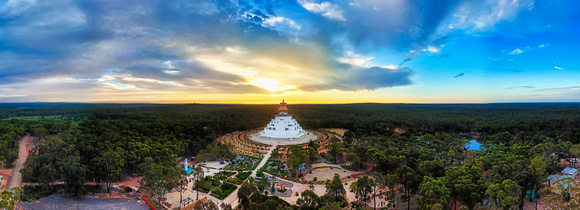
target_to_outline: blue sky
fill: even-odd
[[[265,1],[68,1],[0,0],[0,102],[55,101],[66,102],[249,103],[274,103],[284,98],[291,103],[345,103],[368,102],[393,103],[482,103],[505,102],[580,102],[579,46],[580,6],[574,1],[499,0],[495,1],[414,1],[384,0],[315,1],[311,0]]]

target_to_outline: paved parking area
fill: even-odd
[[[118,210],[148,210],[149,208],[145,202],[140,200],[116,199],[97,199],[83,198],[79,199],[75,198],[70,198],[58,195],[52,195],[47,197],[39,199],[38,201],[30,203],[24,202],[18,202],[16,209],[33,210],[37,209],[42,210],[60,210],[77,209],[82,210],[86,209],[97,210],[109,210],[113,209]]]

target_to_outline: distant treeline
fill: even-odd
[[[446,132],[455,133],[476,131],[485,134],[491,134],[505,131],[514,134],[521,132],[530,132],[577,143],[580,138],[580,103],[523,103],[519,104],[362,104],[314,105],[289,105],[289,111],[305,129],[330,128],[344,128],[353,131],[358,136],[391,135],[396,127],[402,129],[413,135],[422,135],[426,133]],[[79,116],[86,116],[92,113],[91,119],[103,119],[107,120],[128,119],[150,121],[162,117],[166,123],[177,124],[180,128],[194,120],[203,125],[204,129],[209,129],[216,135],[238,130],[245,130],[264,126],[277,111],[279,105],[230,105],[208,104],[85,104],[63,103],[21,103],[17,104],[0,104],[0,118],[35,116],[71,116],[64,120],[78,120]]]

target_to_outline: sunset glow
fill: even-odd
[[[580,75],[578,59],[580,16],[573,1],[544,1],[524,0],[428,2],[354,0],[350,1],[201,1],[141,2],[11,1],[0,2],[0,102],[68,102],[229,103],[275,103],[285,98],[293,103],[479,103],[502,102],[580,102]]]

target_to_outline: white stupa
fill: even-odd
[[[288,114],[288,110],[286,104],[283,100],[280,104],[279,112],[269,123],[261,133],[261,137],[270,138],[291,140],[295,140],[303,138],[306,132],[302,128],[291,115]]]

